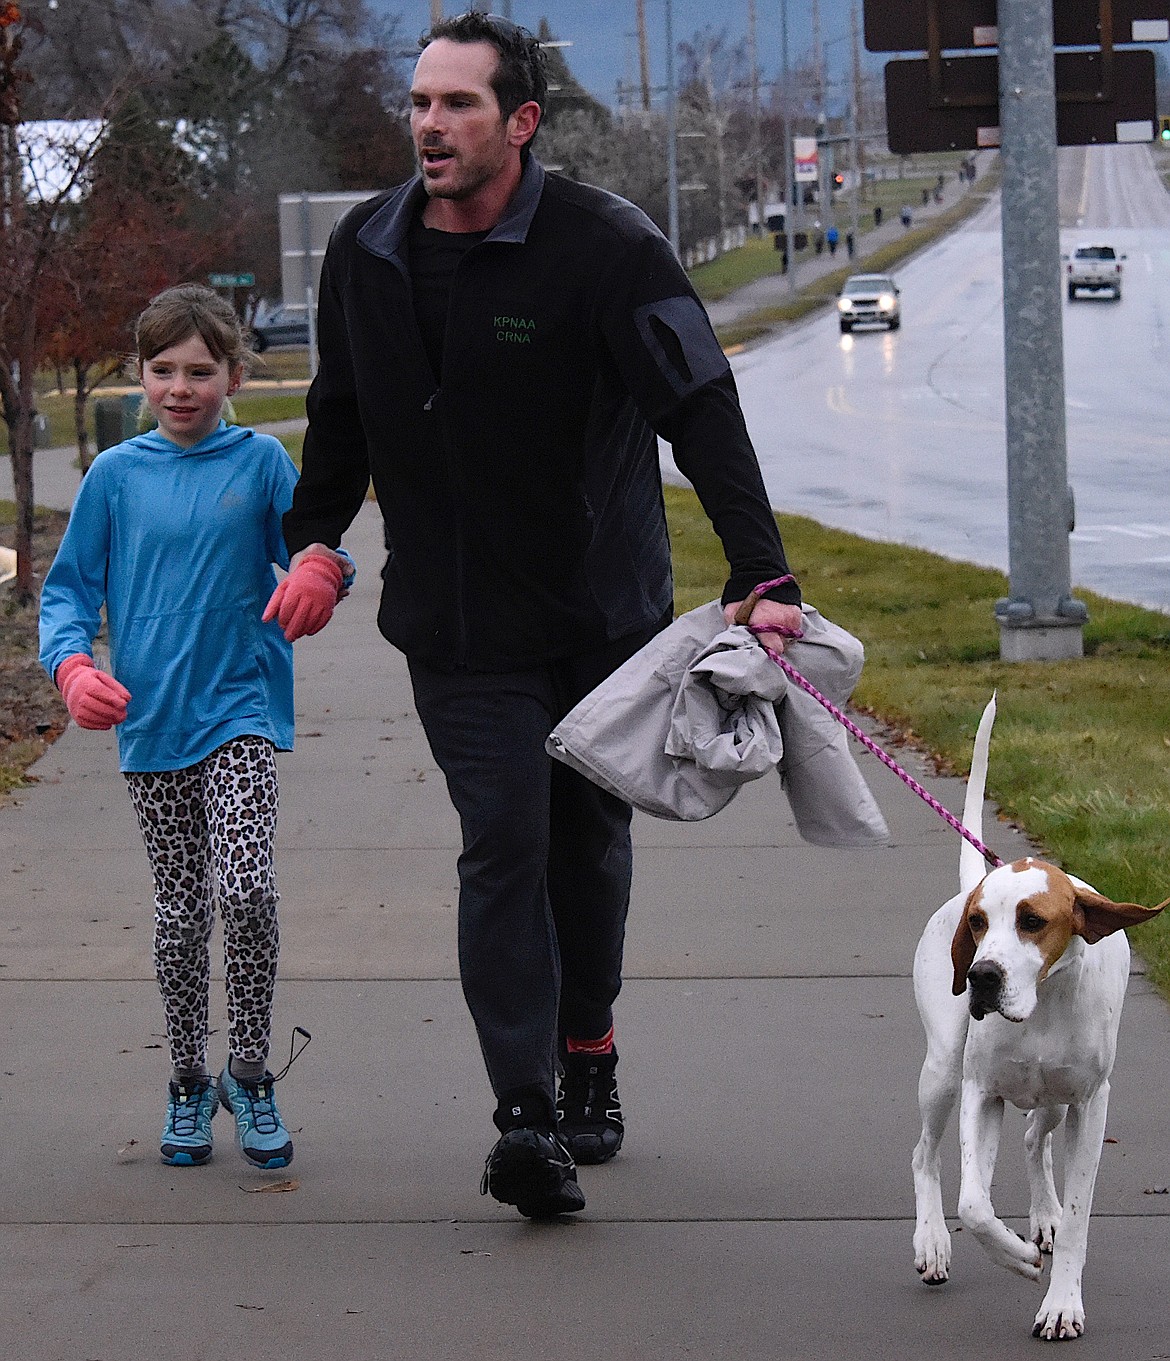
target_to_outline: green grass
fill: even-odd
[[[305,417],[305,391],[277,390],[256,390],[257,385],[252,382],[232,399],[238,423],[247,426],[256,426],[272,422]]]
[[[239,423],[254,426],[273,421],[305,417],[305,387],[279,388],[268,386],[257,376],[232,401]],[[49,392],[38,398],[39,409],[48,421],[48,447],[62,447],[76,444],[72,395]],[[92,398],[87,410],[87,423],[92,443],[95,433]],[[8,453],[7,428],[0,421],[0,453]]]
[[[1154,905],[1170,895],[1170,616],[1078,591],[1089,608],[1084,660],[1057,663],[1001,663],[994,603],[1008,592],[1002,573],[826,529],[808,519],[780,515],[778,522],[807,601],[863,640],[867,662],[853,701],[905,740],[934,755],[942,770],[967,774],[977,719],[993,690],[999,697],[988,784],[989,798],[1055,862],[1074,871],[1113,899]],[[670,487],[667,492],[676,567],[677,607],[681,612],[718,595],[726,572],[722,552],[692,492]],[[1130,933],[1159,987],[1170,993],[1170,919],[1170,913]],[[994,825],[984,838],[995,849]]]
[[[285,434],[278,436],[281,442],[289,453],[298,470],[301,466],[304,437],[303,432],[294,434]]]

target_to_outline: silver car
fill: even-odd
[[[837,302],[841,333],[848,334],[859,324],[881,324],[892,330],[898,330],[901,324],[900,303],[900,290],[894,280],[887,275],[861,274],[846,278]]]

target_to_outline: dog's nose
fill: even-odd
[[[979,1019],[985,1011],[994,1009],[994,1004],[1003,985],[1004,975],[1001,966],[993,961],[984,960],[973,964],[966,976],[971,989],[971,1011]]]
[[[967,976],[971,988],[982,993],[993,992],[1002,985],[1004,975],[1001,966],[993,961],[982,961],[972,965]]]

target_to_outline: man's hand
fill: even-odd
[[[344,594],[343,583],[347,560],[324,545],[313,544],[295,555],[290,562],[289,574],[277,587],[267,604],[262,616],[263,623],[277,619],[288,642],[292,642],[301,637],[317,633],[328,623],[335,607]]]
[[[764,645],[779,653],[784,651],[785,643],[802,630],[803,616],[799,606],[781,603],[764,598],[757,601],[747,622],[755,628],[786,630],[788,635],[778,632],[764,632],[756,635]],[[735,617],[743,602],[730,602],[723,607],[724,616],[729,626],[736,622]]]

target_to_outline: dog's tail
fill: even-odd
[[[979,841],[983,840],[983,810],[991,733],[996,711],[996,696],[994,691],[979,722],[974,744],[971,769],[966,791],[962,821],[965,828]],[[959,875],[961,892],[970,893],[986,874],[986,866],[979,851],[965,837],[961,842]]]

